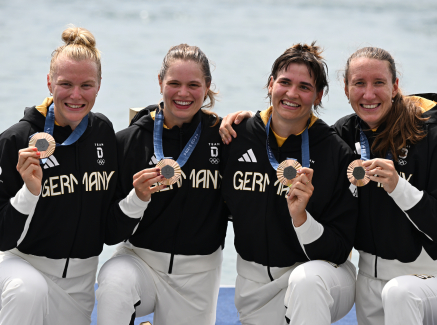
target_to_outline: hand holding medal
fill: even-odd
[[[387,193],[391,193],[395,189],[397,185],[399,180],[399,176],[395,168],[392,160],[386,159],[382,159],[378,158],[363,162],[363,166],[366,170],[366,177],[373,181],[378,182],[382,184],[384,189]]]
[[[28,189],[32,194],[36,196],[40,194],[43,174],[40,164],[40,153],[36,147],[30,147],[19,150],[18,161],[16,168],[22,178]]]
[[[386,159],[376,159],[370,160],[370,148],[368,140],[362,129],[360,123],[360,139],[361,159],[355,160],[349,164],[347,171],[347,177],[352,184],[359,187],[367,185],[370,181],[370,180],[384,184],[388,186],[383,188],[389,193],[393,191],[397,184],[398,180],[398,176],[394,168],[393,161],[392,162],[393,156],[389,151],[387,154]],[[389,177],[389,181],[383,180],[377,176]],[[380,173],[378,172],[383,169],[388,170],[388,173],[384,172]],[[380,161],[385,161],[385,163],[380,163]],[[395,175],[393,176],[393,169]]]
[[[297,177],[293,181],[286,196],[287,202],[288,207],[291,218],[292,217],[294,226],[297,227],[301,226],[307,219],[306,211],[305,210],[309,200],[313,194],[314,188],[311,182],[313,177],[313,169],[309,168],[301,168],[297,173]]]
[[[167,186],[162,184],[154,186],[152,185],[161,182],[164,178],[164,176],[160,175],[160,168],[156,168],[145,169],[137,173],[133,177],[133,185],[135,189],[136,194],[142,201],[146,202],[150,200],[152,194],[165,188]]]

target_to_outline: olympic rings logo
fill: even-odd
[[[98,158],[97,163],[102,166],[103,165],[105,164],[105,160],[103,159],[99,159]]]
[[[218,158],[210,158],[209,161],[213,164],[218,164],[220,161],[220,159]]]

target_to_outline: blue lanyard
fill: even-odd
[[[307,126],[301,136],[302,136],[301,150],[302,154],[302,166],[305,167],[309,167],[310,165],[309,139],[308,132],[308,126]],[[273,154],[270,147],[269,142],[269,132],[271,120],[271,115],[270,117],[267,124],[265,129],[267,137],[266,142],[267,153],[270,163],[276,171],[279,165],[279,164]],[[286,158],[289,159],[295,160],[297,159],[291,158]]]
[[[56,143],[56,147],[61,146],[67,146],[72,144],[76,142],[83,134],[86,130],[88,125],[88,115],[86,115],[75,129],[70,135],[62,144]],[[44,132],[49,134],[53,136],[55,118],[54,109],[54,103],[52,103],[48,109],[44,127]],[[44,164],[46,162],[47,158],[43,158],[40,163]]]
[[[164,157],[162,139],[164,120],[163,110],[161,109],[155,116],[153,136],[154,145],[154,149],[155,155],[158,161],[159,161],[165,158],[173,159],[170,157]],[[200,138],[201,132],[201,123],[200,121],[194,133],[182,151],[179,157],[176,162],[178,163],[180,167],[183,167],[188,160],[190,156],[194,150]]]
[[[361,156],[361,160],[365,161],[370,160],[370,146],[368,140],[361,127],[361,120],[359,124],[360,134],[360,138]],[[393,156],[391,152],[389,151],[388,150],[386,157],[386,159],[391,160],[393,160]]]

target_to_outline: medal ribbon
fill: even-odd
[[[370,160],[370,146],[367,138],[361,127],[361,120],[359,124],[360,134],[360,138],[361,156],[361,160],[365,161]],[[386,157],[386,159],[391,160],[393,160],[393,156],[390,151],[388,151]]]
[[[164,157],[162,139],[164,120],[163,110],[161,108],[155,116],[153,136],[154,148],[155,155],[158,161],[167,158],[174,159],[171,157]],[[200,121],[194,133],[182,151],[176,162],[178,163],[181,168],[185,165],[196,146],[200,138],[201,130],[201,123]]]
[[[302,134],[301,153],[302,151],[302,166],[305,167],[309,167],[310,165],[309,139],[308,132],[308,124],[307,126]],[[270,115],[270,117],[267,124],[265,129],[266,131],[267,138],[266,142],[267,154],[271,165],[276,171],[279,165],[279,164],[273,154],[270,147],[269,142],[269,133],[270,125],[272,117]],[[286,158],[289,159],[296,160],[298,159],[290,158]]]
[[[75,129],[70,135],[62,144],[56,143],[56,147],[61,146],[67,146],[72,144],[76,142],[83,134],[86,130],[88,123],[88,115],[86,115]],[[44,127],[44,132],[49,134],[53,136],[54,124],[55,120],[54,107],[54,103],[52,103],[48,109]],[[47,158],[42,158],[44,159],[40,159],[42,164],[46,163]]]

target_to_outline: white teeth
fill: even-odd
[[[293,107],[297,107],[300,105],[296,104],[283,100],[283,103],[288,106]]]
[[[68,107],[75,109],[82,107],[82,105],[78,105],[66,104]]]
[[[370,105],[366,105],[362,104],[363,107],[367,109],[372,109],[377,107],[378,105],[379,104]]]
[[[176,104],[186,106],[190,104],[191,104],[191,102],[177,101],[175,101]]]

